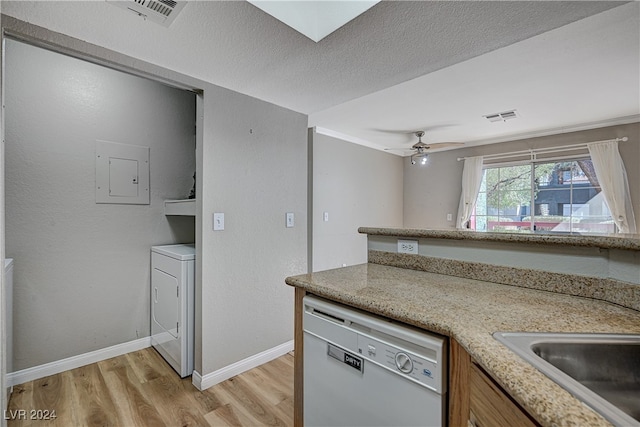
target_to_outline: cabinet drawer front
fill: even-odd
[[[474,364],[472,364],[470,375],[470,417],[472,425],[479,427],[499,426],[510,427],[515,426],[528,427],[537,426],[522,409],[506,395],[498,385]]]

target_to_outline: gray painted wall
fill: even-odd
[[[202,244],[201,248],[202,294],[201,367],[196,362],[196,370],[204,375],[293,339],[293,288],[284,285],[286,276],[305,273],[307,269],[307,140],[307,116],[219,87],[207,85],[204,92],[204,129],[202,203]],[[225,231],[212,231],[212,215],[215,211],[225,213]],[[295,213],[295,227],[285,228],[285,212]]]
[[[163,199],[185,198],[191,188],[195,161],[195,94],[12,40],[7,40],[5,93],[6,153],[5,173],[6,195],[6,253],[15,259],[14,340],[15,368],[19,370],[148,336],[149,332],[149,305],[150,245],[193,242],[195,236],[195,220],[187,217],[164,217]],[[151,205],[95,204],[95,139],[150,147]]]
[[[427,168],[412,164],[405,158],[404,177],[404,228],[454,228],[461,191],[461,179],[464,162],[455,160],[460,157],[495,154],[537,148],[590,142],[627,136],[629,141],[619,143],[619,150],[626,168],[637,226],[640,230],[640,123],[634,123],[555,135],[460,149],[430,154]],[[446,221],[446,213],[452,213],[453,221]]]
[[[202,125],[197,128],[196,162],[198,171],[196,212],[196,309],[195,370],[203,376],[230,364],[293,339],[293,289],[284,284],[285,276],[307,272],[307,199],[307,117],[302,115],[165,68],[162,61],[155,65],[109,50],[110,42],[105,38],[99,46],[8,17],[2,16],[3,33],[18,34],[31,40],[46,43],[73,55],[89,56],[93,60],[177,86],[196,89],[202,92],[197,101],[197,117]],[[227,228],[222,232],[212,232],[211,214],[221,211],[226,214]],[[296,228],[284,228],[285,215],[288,211],[296,213]],[[249,129],[253,129],[256,138],[252,139]]]
[[[313,168],[312,179],[313,209],[312,216],[313,230],[312,245],[313,271],[318,271],[367,262],[367,236],[356,232],[359,226],[402,227],[403,217],[403,161],[401,157],[344,141],[310,131],[310,136],[313,153]],[[323,221],[323,212],[328,212],[329,221]]]

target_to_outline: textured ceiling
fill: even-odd
[[[377,148],[409,148],[417,139],[413,135],[383,132],[390,130],[408,131],[422,129],[426,130],[425,142],[464,142],[468,146],[640,121],[640,2],[624,5],[420,77],[313,114],[309,118],[310,126],[329,129],[340,137]],[[517,110],[517,118],[508,121],[490,122],[482,116],[512,110]]]
[[[427,142],[462,141],[472,145],[549,132],[561,132],[599,123],[603,126],[622,117],[637,121],[640,114],[638,81],[640,77],[640,4],[636,2],[587,1],[383,1],[316,43],[245,1],[189,1],[168,29],[102,1],[3,1],[1,13],[309,115],[310,125],[327,128],[353,141],[378,148],[399,148],[411,145],[408,137],[374,130],[414,130],[427,128]],[[489,127],[481,116],[516,108],[521,118]]]
[[[604,1],[383,1],[316,44],[312,41],[245,1],[193,1],[188,3],[168,29],[101,1],[47,1],[43,2],[3,1],[2,13],[100,45],[306,114],[312,113],[440,69],[617,6],[620,2]]]

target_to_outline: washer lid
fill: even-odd
[[[154,246],[151,248],[152,252],[158,253],[181,261],[190,260],[195,260],[195,244],[178,244],[176,245],[172,245]]]

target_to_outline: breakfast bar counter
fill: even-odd
[[[592,247],[606,249],[619,249],[635,251],[640,251],[640,234],[588,234],[576,232],[531,232],[523,230],[517,232],[509,231],[497,231],[489,232],[461,229],[423,229],[399,228],[360,227],[358,232],[372,236],[392,236],[406,238],[423,238],[488,242],[516,243],[540,245],[554,245],[584,247]]]

